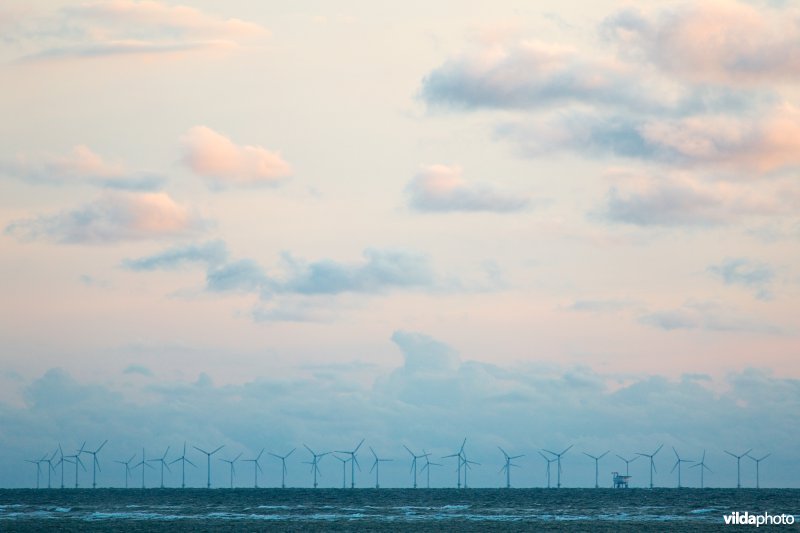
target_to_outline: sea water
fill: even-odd
[[[747,526],[725,526],[724,515],[736,512],[800,515],[800,490],[796,489],[462,489],[99,489],[0,489],[0,531],[270,531],[690,531],[718,531]],[[761,529],[799,530],[800,521],[792,525]]]

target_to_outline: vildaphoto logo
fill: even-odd
[[[775,515],[765,512],[761,514],[752,514],[748,512],[741,513],[737,511],[723,516],[725,525],[754,525],[757,527],[763,525],[791,525],[795,523],[795,517],[791,514],[785,514]]]

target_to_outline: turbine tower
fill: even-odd
[[[196,468],[196,465],[186,458],[186,442],[184,442],[183,451],[183,455],[170,462],[170,465],[180,461],[182,464],[182,481],[181,488],[185,488],[185,465],[187,462],[191,465]]]
[[[321,478],[321,472],[318,465],[321,458],[331,453],[332,452],[326,452],[319,454],[315,452],[309,447],[307,445],[303,444],[306,449],[312,454],[313,458],[312,462],[305,462],[311,465],[311,470],[313,474],[313,488],[318,488],[317,475],[319,474]]]
[[[238,461],[242,454],[243,453],[239,453],[235,458],[231,460],[225,459],[220,459],[220,460],[229,464],[230,466],[230,487],[232,490],[234,481],[235,469],[235,462]]]
[[[656,469],[654,461],[654,456],[662,449],[663,445],[662,443],[652,454],[641,453],[637,452],[637,455],[650,458],[650,486],[651,490],[653,487],[653,473],[656,472]]]
[[[359,449],[363,443],[365,439],[362,439],[353,451],[338,451],[335,453],[340,453],[350,455],[351,465],[351,488],[355,488],[355,479],[354,475],[355,471],[355,467],[357,466],[360,472],[360,466],[357,460],[356,454]]]
[[[425,457],[429,454],[424,453],[421,455],[417,455],[412,452],[407,446],[403,445],[403,446],[409,453],[412,457],[411,470],[413,473],[413,488],[416,489],[417,487],[417,460],[421,458]]]
[[[700,467],[700,477],[701,487],[699,488],[704,488],[704,470],[707,470],[711,472],[710,468],[706,466],[704,462],[706,452],[704,449],[701,461],[689,467],[691,468]]]
[[[352,459],[346,458],[342,458],[338,456],[334,455],[334,457],[338,460],[342,462],[343,470],[343,474],[342,489],[346,489],[346,464]]]
[[[681,488],[681,462],[694,462],[691,460],[681,459],[676,449],[672,447],[676,457],[676,462],[673,467],[671,471],[672,473],[677,467],[678,473],[678,488]]]
[[[562,470],[561,463],[561,457],[565,454],[571,449],[573,445],[570,445],[560,453],[556,453],[545,449],[544,451],[556,457],[557,459],[557,488],[561,488],[561,482],[560,478]]]
[[[281,460],[282,464],[282,479],[281,488],[286,488],[285,483],[285,476],[287,472],[286,463],[286,459],[297,449],[292,449],[290,452],[283,456],[281,456],[271,452],[268,452],[270,455]]]
[[[729,451],[725,450],[725,453],[737,459],[737,489],[741,488],[740,479],[740,459],[745,456],[747,456],[752,449],[748,449],[747,451],[740,455],[736,455]]]
[[[443,466],[439,463],[434,463],[429,460],[429,454],[423,450],[423,452],[425,455],[425,460],[426,462],[421,469],[421,471],[426,471],[426,476],[427,482],[426,487],[430,490],[430,466]]]
[[[771,455],[771,453],[767,453],[767,454],[760,458],[756,458],[748,454],[746,455],[750,458],[755,461],[756,465],[756,488],[758,489],[760,488],[759,475],[759,466],[761,461],[765,459]]]
[[[547,474],[547,489],[551,488],[551,469],[550,467],[551,463],[557,461],[557,459],[552,459],[546,456],[540,451],[539,450],[539,454],[547,463],[546,476]]]
[[[624,457],[620,455],[616,454],[616,456],[625,462],[626,466],[626,476],[629,476],[629,464],[637,459],[638,459],[638,455],[631,459],[627,459]]]
[[[164,489],[164,468],[171,472],[168,465],[165,460],[166,457],[169,451],[170,447],[168,446],[165,452],[161,458],[159,458],[148,460],[148,462],[157,462],[161,464],[160,471],[160,488]]]
[[[135,454],[127,461],[115,460],[114,462],[124,465],[125,467],[124,485],[127,490],[128,487],[128,480],[131,476],[131,471],[130,464],[135,458]]]
[[[155,468],[149,464],[148,460],[146,460],[145,449],[143,448],[142,456],[142,460],[132,467],[135,468],[141,467],[142,471],[141,478],[142,476],[142,489],[145,489],[145,467],[153,469]]]
[[[595,488],[599,488],[598,478],[599,476],[599,460],[601,459],[610,452],[610,450],[605,452],[599,456],[594,456],[583,451],[584,455],[585,455],[591,458],[595,461]]]
[[[83,450],[83,453],[89,454],[93,456],[93,462],[92,460],[93,470],[93,479],[92,488],[96,488],[96,470],[100,470],[100,465],[98,460],[97,455],[100,451],[105,445],[109,441],[105,440],[103,442],[95,451]]]
[[[465,489],[468,488],[467,477],[467,473],[472,467],[469,465],[481,465],[478,462],[472,461],[467,458],[466,453],[462,451],[462,460],[464,467],[464,483],[463,485]]]
[[[383,459],[379,458],[374,450],[370,446],[369,449],[374,457],[374,462],[370,470],[370,474],[374,469],[376,476],[375,488],[378,489],[380,488],[379,481],[379,462],[388,462],[393,460],[391,459]]]
[[[505,451],[505,450],[498,446],[500,450],[504,457],[505,462],[503,466],[500,471],[505,471],[506,475],[506,487],[507,489],[511,488],[510,479],[510,471],[512,466],[519,466],[512,463],[512,460],[523,457],[525,455],[509,456]]]
[[[210,452],[202,449],[196,446],[194,446],[195,449],[207,455],[207,488],[210,489],[211,485],[211,466],[210,457],[216,453],[224,447],[224,445],[222,445]]]
[[[254,488],[258,488],[258,472],[263,471],[260,466],[259,461],[264,451],[263,447],[259,454],[253,459],[244,459],[243,462],[254,462]]]

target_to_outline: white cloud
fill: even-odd
[[[182,138],[184,149],[184,161],[190,169],[199,175],[208,178],[210,184],[216,187],[237,186],[276,185],[292,173],[291,166],[276,152],[272,152],[260,146],[245,145],[241,146],[235,144],[227,137],[205,126],[198,126],[189,130]]]

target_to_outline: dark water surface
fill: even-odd
[[[735,511],[743,512],[800,515],[800,489],[631,489],[625,490],[603,489],[416,489],[316,489],[140,489],[16,490],[0,490],[0,531],[265,531],[451,531],[708,531],[756,529],[752,526],[725,526],[722,516]],[[797,531],[800,521],[793,526],[762,527],[758,530]]]

